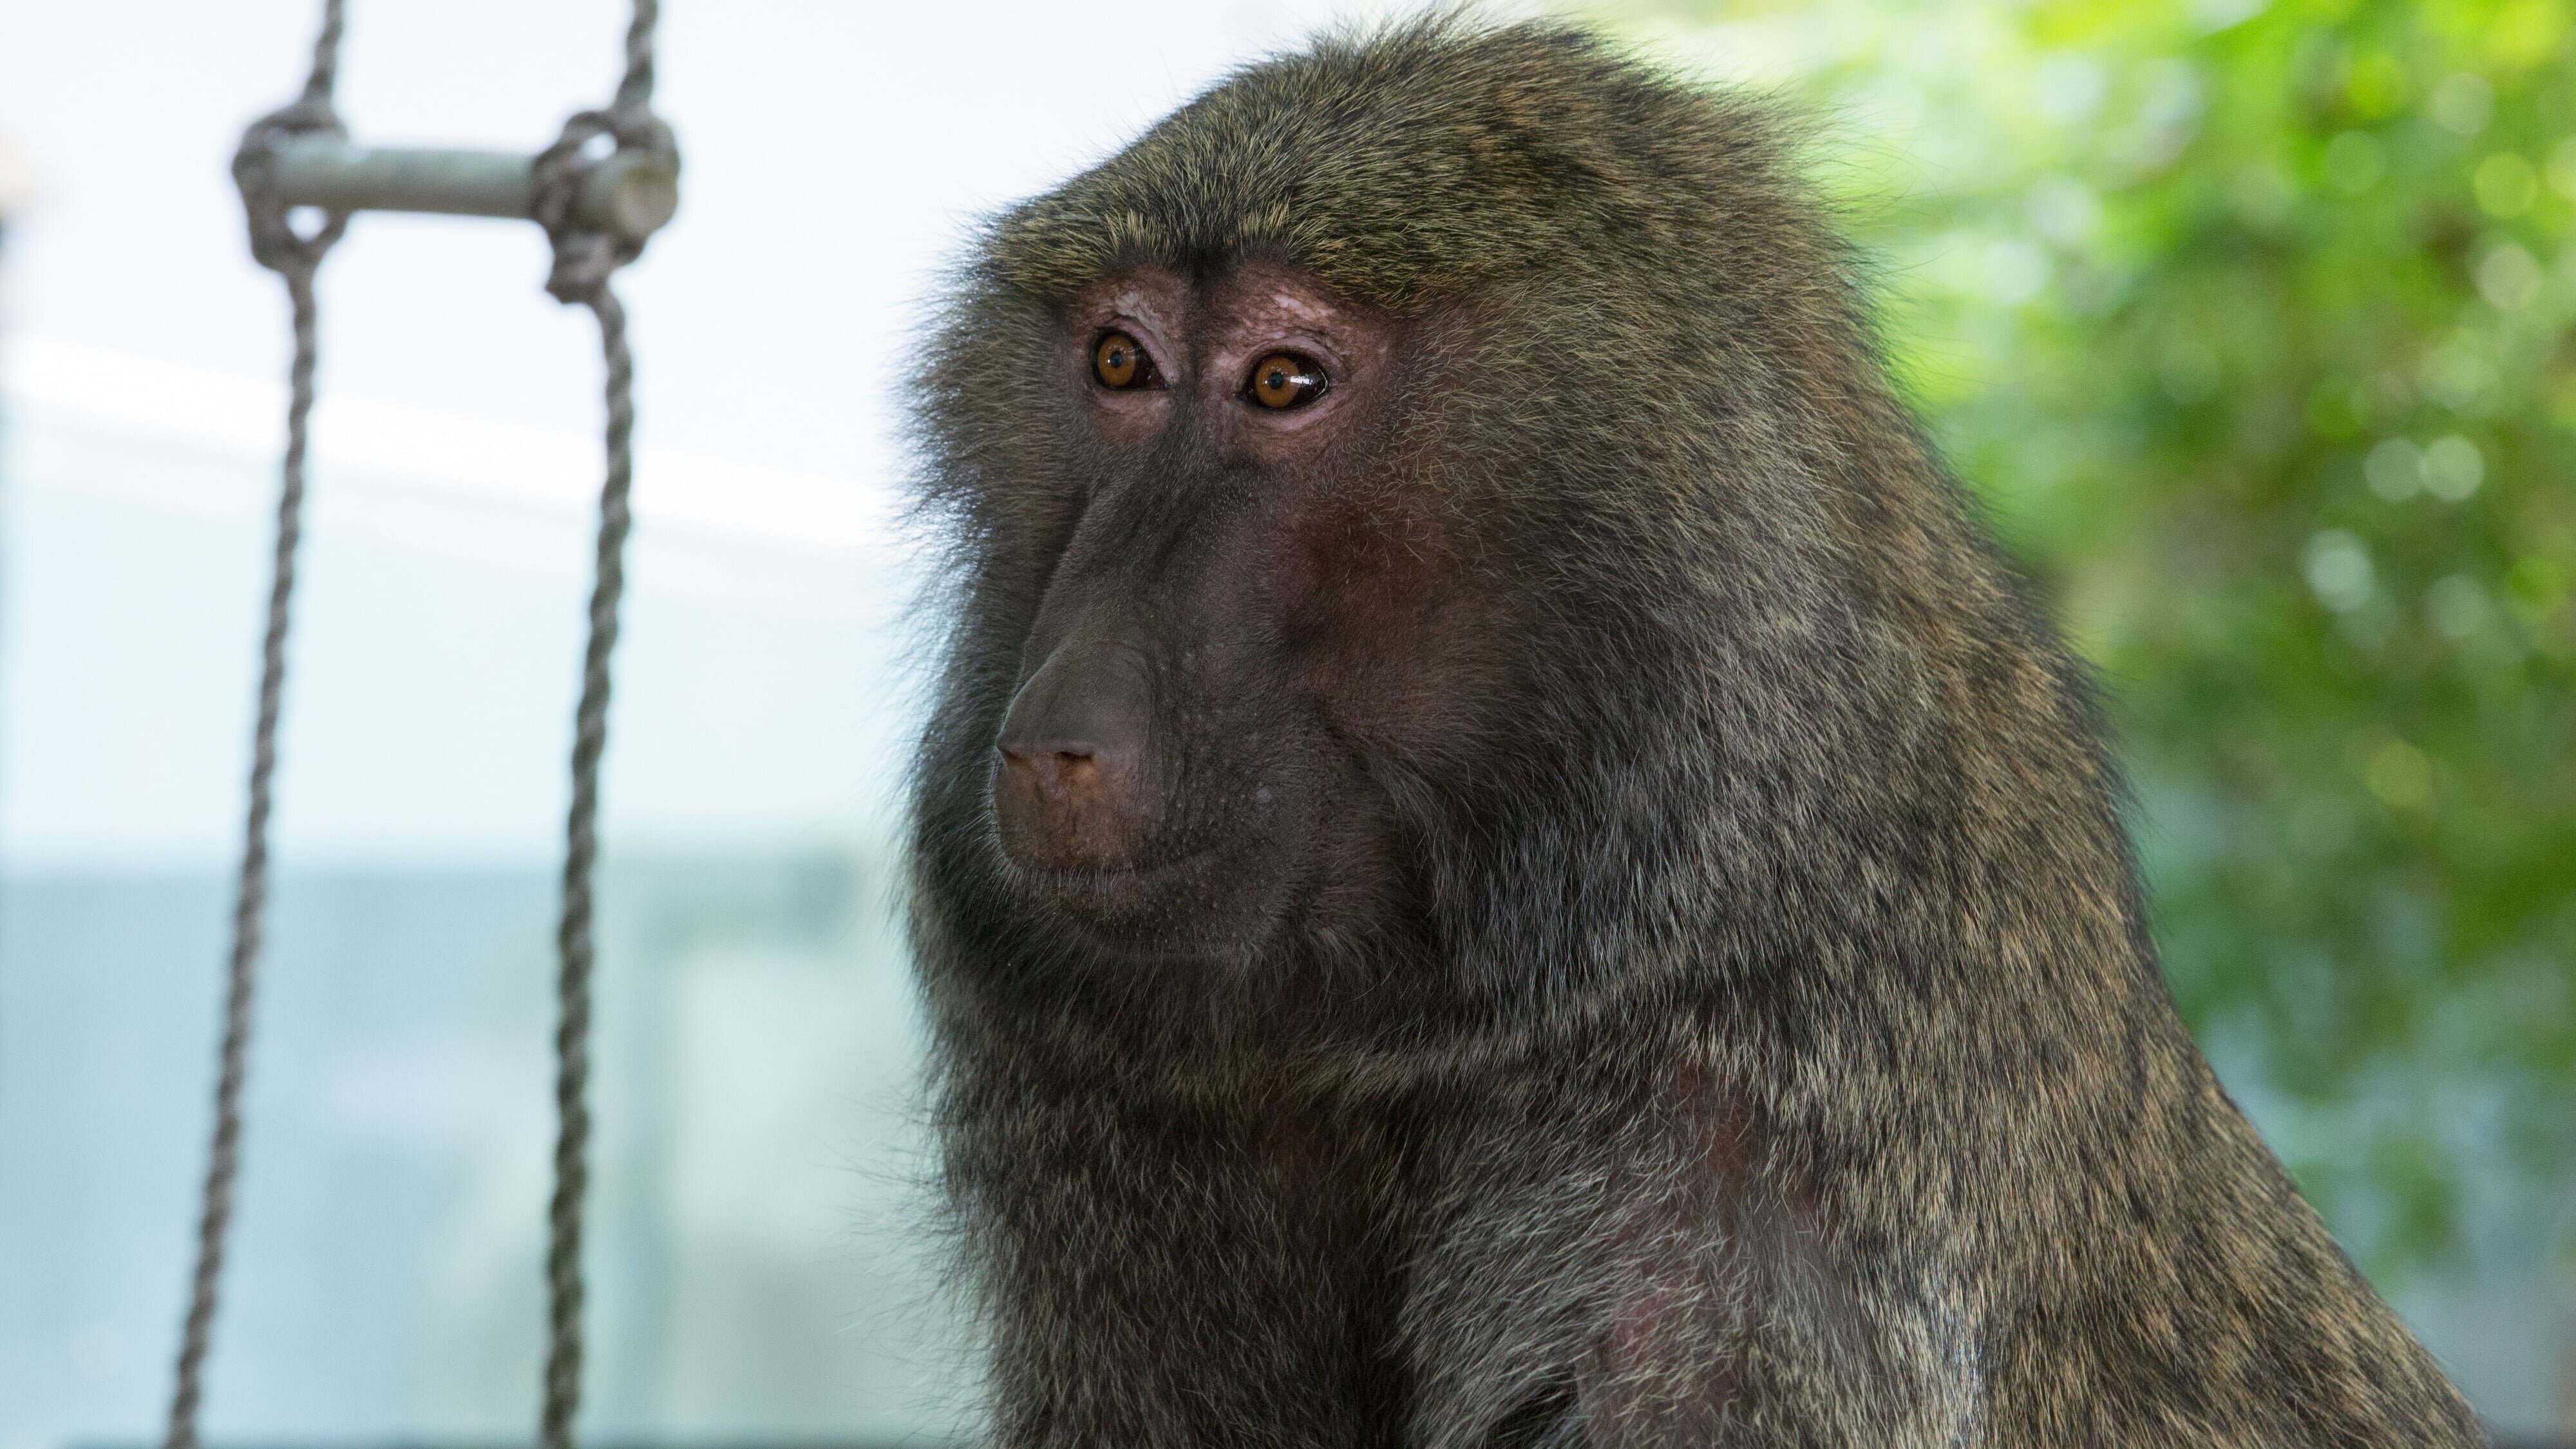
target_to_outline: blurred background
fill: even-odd
[[[1808,168],[1840,207],[1899,379],[2105,684],[2173,989],[2222,1075],[2348,1246],[2505,1435],[2576,1443],[2576,299],[2576,18],[2566,0],[1610,3],[1570,9],[1689,74],[1766,88],[1805,120]],[[1183,0],[902,7],[743,0],[670,9],[660,99],[688,154],[683,212],[626,278],[640,361],[639,522],[609,761],[589,1432],[625,1441],[936,1441],[969,1421],[974,1387],[924,1229],[912,1077],[920,1047],[890,878],[901,752],[918,700],[915,549],[898,527],[897,397],[922,299],[975,216],[1070,175],[1236,64],[1373,5]],[[510,223],[364,215],[324,267],[315,475],[284,734],[277,897],[252,1075],[248,1163],[206,1420],[217,1440],[444,1443],[524,1438],[537,1401],[554,878],[596,472],[597,364],[589,320],[544,298],[542,237]],[[194,1219],[283,402],[284,301],[247,257],[226,164],[242,125],[296,90],[316,13],[307,0],[0,2],[0,1449],[139,1443],[158,1437]],[[610,0],[355,0],[339,105],[362,140],[533,150],[611,87],[624,10]]]

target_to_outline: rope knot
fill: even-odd
[[[342,211],[324,211],[321,224],[309,234],[297,232],[274,180],[276,150],[295,139],[310,135],[346,136],[346,129],[326,95],[309,91],[296,102],[256,120],[247,128],[233,161],[233,174],[244,201],[252,255],[259,264],[281,273],[309,280],[326,252],[344,233],[350,216]]]
[[[676,204],[679,156],[670,128],[642,105],[578,112],[567,121],[560,137],[533,160],[534,215],[553,245],[553,265],[545,288],[564,303],[588,303],[598,296],[613,272],[638,258],[650,234],[667,220]]]

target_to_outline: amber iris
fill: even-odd
[[[1109,332],[1096,343],[1093,358],[1094,377],[1103,385],[1113,389],[1128,389],[1147,385],[1152,379],[1151,361],[1134,338],[1122,332]]]
[[[1251,398],[1266,407],[1282,410],[1303,405],[1321,394],[1324,389],[1324,379],[1319,369],[1307,360],[1291,354],[1280,353],[1266,357],[1254,369],[1247,392]]]

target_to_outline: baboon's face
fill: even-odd
[[[1140,271],[1107,278],[1058,313],[1046,358],[1053,404],[1029,426],[1059,429],[1064,468],[1041,512],[1052,519],[1028,553],[1043,590],[992,756],[991,806],[1002,847],[1027,888],[1113,949],[1158,956],[1248,958],[1294,936],[1329,947],[1380,927],[1411,890],[1396,827],[1396,799],[1440,759],[1460,756],[1456,719],[1490,630],[1472,628],[1463,533],[1432,494],[1438,406],[1426,404],[1426,328],[1339,300],[1297,271],[1247,264],[1199,277]]]

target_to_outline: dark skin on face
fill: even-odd
[[[1086,477],[1024,650],[1017,691],[997,737],[991,798],[1001,846],[1026,885],[1112,950],[1135,955],[1246,961],[1281,950],[1335,950],[1384,931],[1405,903],[1390,787],[1457,749],[1438,725],[1490,647],[1470,624],[1462,539],[1405,477],[1406,363],[1414,333],[1395,317],[1337,300],[1311,278],[1287,268],[1240,264],[1204,278],[1141,270],[1104,279],[1062,310],[1052,345],[1064,452]]]

